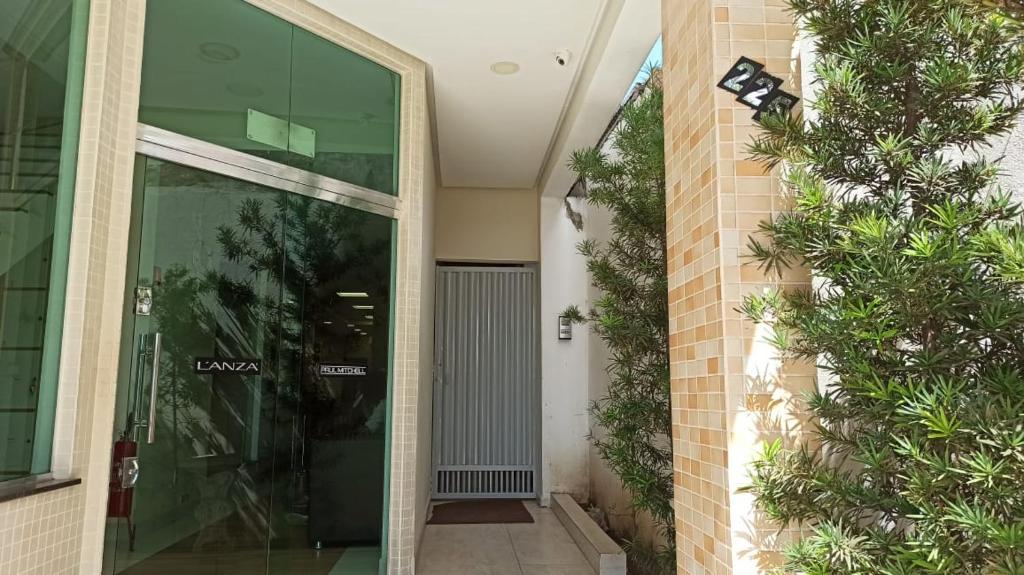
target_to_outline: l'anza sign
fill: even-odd
[[[196,358],[194,362],[194,370],[196,374],[227,374],[250,375],[260,375],[262,366],[260,359],[211,358]]]
[[[363,366],[346,365],[325,363],[319,364],[319,375],[327,377],[350,376],[365,376],[367,373],[367,368]]]

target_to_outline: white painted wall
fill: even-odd
[[[589,438],[590,367],[588,352],[592,344],[586,327],[575,326],[573,341],[557,340],[557,317],[570,304],[588,310],[588,279],[584,259],[577,254],[576,245],[586,237],[576,230],[566,216],[563,200],[576,178],[567,165],[573,150],[595,145],[614,115],[661,31],[660,0],[630,0],[626,2],[610,2],[607,9],[619,11],[615,19],[609,17],[595,35],[595,50],[583,65],[577,87],[578,94],[564,111],[564,122],[553,143],[549,159],[540,177],[541,336],[542,340],[542,504],[546,505],[551,492],[566,492],[581,500],[591,499],[591,448]]]
[[[584,259],[577,253],[576,246],[585,236],[576,230],[566,216],[562,199],[558,197],[542,197],[540,218],[541,250],[542,432],[542,505],[547,505],[551,492],[564,492],[584,501],[589,497],[589,434],[587,361],[588,339],[585,328],[575,326],[573,340],[563,341],[558,340],[558,317],[570,304],[586,309],[587,276]]]
[[[653,541],[659,536],[653,522],[648,515],[637,515],[632,508],[629,495],[625,490],[619,477],[615,475],[601,457],[593,443],[589,442],[588,448],[589,460],[589,483],[590,501],[604,512],[613,533],[631,538],[636,537],[644,541]],[[606,343],[592,330],[586,327],[586,333],[581,335],[587,337],[587,389],[589,402],[597,401],[606,395],[610,377],[607,372],[609,361],[609,353]],[[606,209],[591,205],[583,199],[570,199],[577,211],[583,216],[585,237],[604,246],[611,236],[611,214]],[[587,294],[587,310],[601,295],[600,290],[590,285],[588,275]],[[591,432],[595,438],[602,438],[604,433],[591,414],[588,419]]]

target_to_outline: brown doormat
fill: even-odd
[[[435,504],[428,524],[475,524],[534,523],[533,517],[520,500],[510,499],[491,499],[487,500],[474,500],[440,503]]]

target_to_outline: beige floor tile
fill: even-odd
[[[523,503],[527,510],[535,517],[540,516],[553,515],[553,510],[549,507],[542,507],[535,501],[524,501]]]
[[[539,507],[535,502],[523,502],[536,521],[530,524],[478,525],[427,525],[423,539],[416,570],[417,575],[595,575],[571,537],[551,510]]]
[[[556,517],[541,516],[535,516],[537,522],[533,524],[506,525],[517,557],[521,565],[588,565],[582,553]]]
[[[536,500],[523,500],[522,502],[525,507],[529,510],[534,511],[532,510],[543,509]]]
[[[503,525],[428,525],[425,530],[419,554],[417,573],[432,574],[452,573],[454,575],[520,575],[518,564],[508,533]]]
[[[522,575],[518,565],[514,564],[496,565],[475,565],[439,564],[434,562],[423,566],[416,568],[416,575]]]
[[[593,569],[588,565],[522,565],[522,569],[523,575],[595,575]]]

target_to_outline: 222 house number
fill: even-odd
[[[754,120],[759,121],[764,114],[783,115],[789,113],[800,99],[795,96],[781,89],[782,80],[765,72],[764,65],[745,57],[741,57],[730,69],[718,84],[718,87],[735,94],[738,101],[755,110]]]

